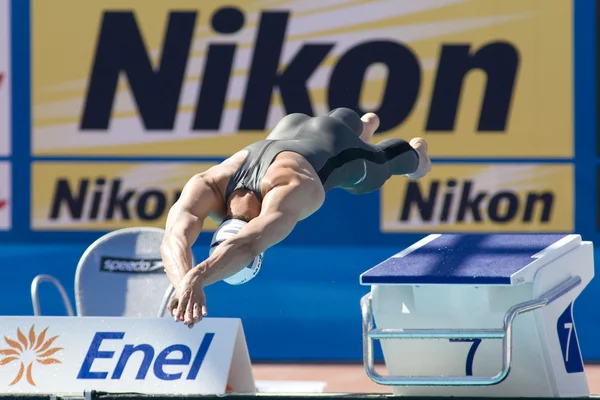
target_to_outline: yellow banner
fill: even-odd
[[[32,229],[39,230],[78,231],[111,230],[134,226],[147,226],[164,228],[169,209],[178,198],[185,184],[192,176],[209,168],[214,164],[204,163],[127,163],[35,162],[32,167]],[[214,231],[218,225],[212,220],[207,218],[203,230]]]
[[[320,116],[341,105],[380,113],[383,132],[376,138],[424,136],[429,141],[433,157],[571,157],[573,153],[573,53],[572,1],[524,0],[472,0],[408,1],[388,0],[324,2],[320,0],[276,1],[231,0],[225,9],[220,1],[64,0],[32,0],[32,75],[33,151],[35,155],[113,155],[226,156],[265,136],[283,115],[297,111]]]
[[[574,167],[569,164],[534,164],[517,163],[513,164],[436,164],[429,175],[419,181],[411,181],[398,176],[393,177],[382,187],[380,229],[385,232],[569,232],[574,229]]]

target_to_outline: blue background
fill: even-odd
[[[252,360],[360,360],[362,356],[361,329],[359,300],[369,289],[359,285],[359,274],[424,236],[412,234],[379,234],[379,193],[356,197],[343,192],[332,191],[321,211],[299,225],[289,238],[266,254],[265,265],[258,278],[243,286],[233,287],[220,283],[207,288],[209,317],[242,317]],[[6,158],[13,166],[13,213],[13,228],[11,232],[0,232],[0,260],[3,270],[1,287],[4,301],[0,303],[0,315],[32,315],[29,285],[36,274],[49,273],[60,279],[73,298],[73,280],[76,265],[85,248],[103,233],[34,232],[30,230],[30,170],[32,161],[30,141],[31,116],[30,111],[31,80],[30,82],[30,1],[12,0],[12,101],[13,145],[11,157]],[[574,24],[575,156],[573,160],[518,160],[524,162],[571,162],[575,164],[576,187],[575,232],[600,245],[597,228],[597,181],[596,170],[600,160],[597,153],[597,129],[596,0],[575,0]],[[600,278],[592,282],[575,304],[574,311],[580,343],[585,361],[600,360],[600,343],[597,332],[600,327]],[[51,288],[42,288],[43,314],[48,315],[66,315],[58,294]],[[195,246],[195,258],[204,259],[211,233],[204,233]],[[468,158],[459,162],[496,162],[515,161]],[[361,221],[362,231],[353,228],[357,220]],[[112,160],[87,157],[73,160]],[[52,160],[52,157],[38,157],[34,160]],[[130,161],[156,160],[137,158]],[[206,157],[196,161],[210,161]],[[338,207],[348,203],[352,207]]]

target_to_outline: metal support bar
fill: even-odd
[[[159,318],[165,317],[164,316],[164,314],[168,305],[168,303],[173,292],[174,292],[174,288],[172,284],[170,284],[168,288],[166,290],[163,296],[163,300],[161,302],[157,316]]]
[[[582,283],[580,276],[574,276],[535,299],[513,305],[505,315],[502,329],[481,329],[477,330],[459,329],[373,329],[373,319],[370,293],[366,294],[361,300],[363,335],[363,360],[366,373],[370,379],[379,384],[391,386],[486,386],[498,384],[505,380],[510,371],[512,359],[512,333],[513,321],[517,315],[535,310],[544,307],[568,293]],[[502,339],[502,370],[493,376],[382,376],[375,371],[374,366],[373,341],[383,339]]]
[[[74,316],[74,312],[69,298],[64,288],[60,282],[55,278],[49,275],[38,275],[33,279],[31,286],[31,293],[34,316],[40,316],[41,312],[38,294],[38,288],[41,283],[45,282],[49,282],[53,284],[57,289],[62,297],[63,303],[67,312],[68,316]]]
[[[368,334],[370,338],[377,340],[382,339],[397,339],[401,338],[410,339],[473,339],[477,338],[484,339],[502,339],[504,336],[504,329],[491,329],[473,330],[467,331],[459,329],[441,329],[434,331],[426,329],[411,329],[407,330],[403,329],[371,329]]]

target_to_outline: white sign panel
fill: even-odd
[[[0,230],[10,230],[11,226],[11,216],[12,212],[11,197],[11,165],[7,162],[0,162]]]
[[[255,393],[254,383],[242,326],[239,319],[205,319],[191,329],[168,318],[147,319],[143,318],[57,317],[0,317],[0,393],[81,394],[85,389],[118,393],[133,392],[147,394],[224,394],[228,391],[240,393]]]
[[[0,156],[6,156],[10,155],[11,137],[11,90],[10,83],[11,79],[10,70],[10,51],[11,47],[10,34],[10,0],[0,0]]]

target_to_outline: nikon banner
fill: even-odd
[[[32,150],[35,156],[225,156],[264,136],[284,114],[298,112],[318,116],[340,106],[379,113],[382,122],[378,138],[423,136],[429,141],[433,157],[571,157],[573,153],[572,2],[531,0],[509,1],[454,0],[293,1],[229,1],[226,8],[221,1],[124,1],[32,0]]]
[[[554,232],[571,232],[574,228],[574,170],[571,164],[452,164],[438,163],[426,177],[418,181],[410,181],[403,177],[393,177],[385,185],[382,191],[381,230],[389,232]]]
[[[32,211],[32,229],[37,230],[111,230],[134,226],[150,226],[164,228],[169,209],[179,197],[185,184],[193,175],[204,171],[213,165],[204,163],[123,163],[35,162],[32,171],[32,188],[33,192]],[[208,218],[204,225],[203,230],[214,230],[218,225]]]

